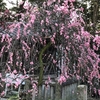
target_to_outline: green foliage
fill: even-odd
[[[13,21],[16,20],[18,20],[18,22],[21,17],[21,13],[25,13],[26,12],[26,8],[25,10],[24,5],[26,0],[23,0],[23,3],[19,5],[18,6],[18,1],[10,10],[10,11],[16,13],[14,15],[12,14],[14,16]],[[17,14],[19,15],[15,17],[16,14]]]
[[[0,0],[0,12],[1,12],[5,11],[6,7],[5,8],[6,5],[7,4],[2,1],[4,0]]]
[[[14,94],[11,96],[10,97],[8,100],[19,100],[18,95],[19,94]]]
[[[29,2],[42,2],[46,0],[44,0],[29,0]]]
[[[37,7],[41,7],[43,2],[47,0],[29,0],[29,1],[31,4],[35,3],[39,6]]]

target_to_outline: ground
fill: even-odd
[[[94,98],[88,97],[88,100],[100,100],[100,98]]]
[[[88,97],[88,100],[100,100],[100,98],[97,99],[95,98]],[[0,100],[6,100],[8,99],[2,98]]]

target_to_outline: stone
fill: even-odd
[[[78,85],[77,90],[77,100],[87,100],[87,86],[85,85]]]

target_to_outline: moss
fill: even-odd
[[[19,100],[18,95],[19,94],[15,94],[11,96],[10,96],[8,100]]]

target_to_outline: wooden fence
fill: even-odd
[[[37,96],[36,94],[35,96],[33,92],[33,96],[32,100],[77,100],[77,83],[76,82],[71,84],[65,84],[59,85],[58,83],[54,82],[50,83],[49,85],[45,85],[39,86],[38,92]]]
[[[21,95],[21,99],[19,100],[87,100],[87,87],[84,85],[78,85],[78,82],[72,79],[68,80],[64,83],[61,85],[56,81],[53,81],[48,84],[45,84],[45,83],[38,87],[37,90],[37,94],[35,89],[33,89],[32,95],[30,92],[30,95],[27,91],[29,88],[30,84],[30,80],[27,79],[26,81],[25,79],[24,92],[23,89],[21,93],[21,85],[18,94],[19,94],[18,96],[19,98]],[[25,93],[27,94],[22,94]],[[13,99],[8,99],[11,100]],[[16,100],[18,100],[17,98]]]

